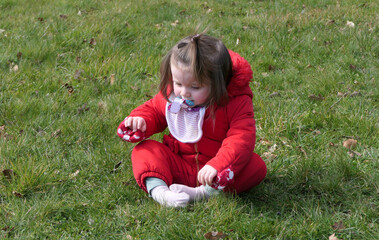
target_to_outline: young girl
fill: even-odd
[[[252,99],[253,95],[249,83],[252,78],[252,71],[248,62],[239,55],[227,49],[221,41],[217,39],[204,34],[198,34],[184,38],[180,41],[170,50],[161,63],[160,71],[161,77],[160,92],[150,100],[133,110],[130,114],[120,125],[118,129],[118,134],[124,141],[135,142],[142,141],[134,148],[131,156],[134,175],[138,185],[156,201],[162,205],[173,207],[184,207],[191,201],[206,199],[222,191],[238,193],[246,191],[259,184],[264,178],[266,174],[266,166],[263,160],[254,151],[256,133]],[[171,134],[163,136],[163,143],[152,140],[143,140],[168,128]]]

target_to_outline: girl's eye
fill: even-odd
[[[181,85],[183,84],[175,82],[175,85],[179,86],[183,86]]]
[[[194,87],[191,87],[196,90],[200,89],[200,87],[196,87],[198,86]]]

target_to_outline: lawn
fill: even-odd
[[[290,0],[276,1],[225,1],[123,0],[92,1],[88,0],[0,0],[0,238],[11,239],[263,239],[379,239],[378,158],[378,71],[379,61],[378,1]],[[163,208],[139,189],[133,177],[130,155],[134,145],[123,142],[117,137],[116,127],[130,111],[157,93],[159,64],[166,52],[180,39],[193,33],[197,27],[222,40],[228,48],[238,52],[251,63],[255,75],[251,85],[254,95],[255,116],[257,123],[257,142],[255,150],[267,162],[268,174],[260,186],[238,196],[222,195],[203,202],[197,202],[183,209]],[[157,140],[162,139],[162,133],[151,137]]]

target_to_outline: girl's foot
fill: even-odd
[[[185,193],[189,195],[189,201],[195,201],[208,199],[210,196],[215,195],[219,193],[219,190],[216,190],[208,186],[201,186],[193,188],[185,185],[177,184],[173,184],[170,186],[170,190],[173,192],[180,193]]]
[[[153,188],[150,193],[153,199],[162,205],[169,207],[185,207],[188,203],[190,200],[190,198],[188,194],[184,192],[174,192],[170,190],[167,186],[158,186],[154,188]]]

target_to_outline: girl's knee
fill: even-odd
[[[225,191],[238,193],[245,192],[250,190],[261,183],[264,179],[267,173],[267,169],[266,165],[264,161],[259,155],[254,153],[254,154],[251,160],[241,171],[236,174],[234,182],[232,185],[225,189]]]
[[[153,140],[146,140],[137,144],[132,151],[132,161],[136,158],[148,158],[152,156],[156,156],[159,153],[160,156],[164,151],[163,149],[165,146],[161,143],[157,141]]]

